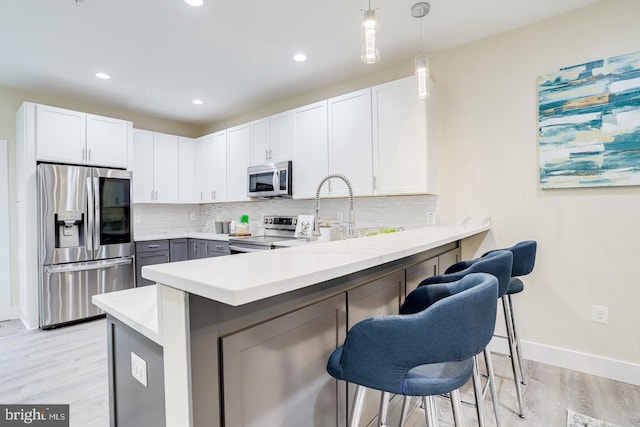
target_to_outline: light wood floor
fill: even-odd
[[[70,404],[70,427],[108,427],[108,403],[106,322],[103,319],[48,331],[35,330],[27,332],[19,321],[0,322],[0,403],[7,404],[41,403],[48,404]],[[514,388],[511,378],[509,358],[493,356],[494,368],[496,372],[499,397],[502,414],[502,427],[566,427],[566,411],[569,409],[625,427],[640,426],[640,387],[538,363],[526,361],[529,382],[524,388],[527,418],[521,421],[515,412],[516,404]],[[451,426],[450,405],[443,399],[439,399],[441,426]],[[407,427],[425,426],[424,415],[418,408],[411,416]],[[471,407],[463,410],[467,426],[476,426],[475,411]],[[488,426],[495,425],[490,398],[488,396],[486,405]],[[472,402],[471,388],[464,389],[463,397]]]

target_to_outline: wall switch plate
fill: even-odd
[[[193,221],[196,219],[196,215],[195,212],[191,212],[190,215],[190,220]]]
[[[140,223],[142,218],[142,215],[138,213],[136,213],[134,217],[135,219],[134,218],[135,223]]]
[[[427,213],[427,225],[435,225],[436,223],[436,212],[430,211],[428,212]]]
[[[604,324],[608,324],[608,307],[604,306],[594,305],[592,307],[592,322]]]
[[[146,361],[131,351],[131,369],[133,378],[139,382],[145,387],[147,387],[147,366]]]

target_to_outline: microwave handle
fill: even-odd
[[[273,174],[273,177],[272,182],[274,191],[278,191],[280,187],[279,171],[276,169]]]

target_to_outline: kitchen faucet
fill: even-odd
[[[324,183],[333,178],[340,179],[345,182],[348,188],[349,194],[349,231],[348,238],[352,238],[355,237],[355,218],[353,205],[354,199],[353,194],[353,190],[351,182],[345,175],[339,174],[330,174],[323,179],[322,179],[317,188],[315,200],[315,214],[314,231],[313,235],[316,237],[320,236],[319,223],[319,206],[320,192]]]

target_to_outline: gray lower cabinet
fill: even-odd
[[[223,256],[230,255],[231,253],[229,247],[229,243],[224,241],[209,240],[208,248],[210,257]]]
[[[163,350],[161,346],[150,340],[114,318],[108,314],[107,319],[108,337],[109,410],[111,427],[156,427],[165,425],[165,408]],[[136,369],[146,377],[146,386],[133,376],[132,358],[136,360]]]
[[[343,293],[222,338],[222,358],[224,425],[237,427],[264,426],[296,427],[305,426],[342,426],[346,424],[345,387],[326,373],[327,360],[332,351],[344,342],[346,327],[346,299]]]
[[[169,263],[170,257],[169,240],[156,240],[150,241],[136,242],[135,248],[136,276],[136,287],[156,284],[154,282],[142,277],[141,272],[142,267],[148,265],[152,265],[164,263]]]
[[[438,256],[438,274],[444,274],[444,273],[448,267],[460,261],[461,259],[461,255],[460,246],[454,249],[444,253]]]
[[[169,241],[170,255],[170,262],[175,262],[188,260],[189,251],[188,250],[188,238],[182,238],[180,239],[172,239]]]
[[[402,294],[404,293],[404,271],[398,271],[348,291],[348,328],[352,327],[358,322],[371,317],[382,316],[392,314],[398,314]],[[374,390],[368,389],[365,395],[365,400],[361,422],[366,426],[377,417],[381,393]],[[349,408],[350,412],[355,385],[349,384],[348,390]],[[387,420],[388,425],[393,425],[392,420]]]
[[[405,296],[418,287],[419,283],[425,279],[434,276],[438,274],[438,257],[435,257],[406,268],[406,287]]]
[[[196,239],[188,238],[188,259],[190,260],[194,259],[207,258],[209,255],[208,242],[210,241],[203,239]]]

